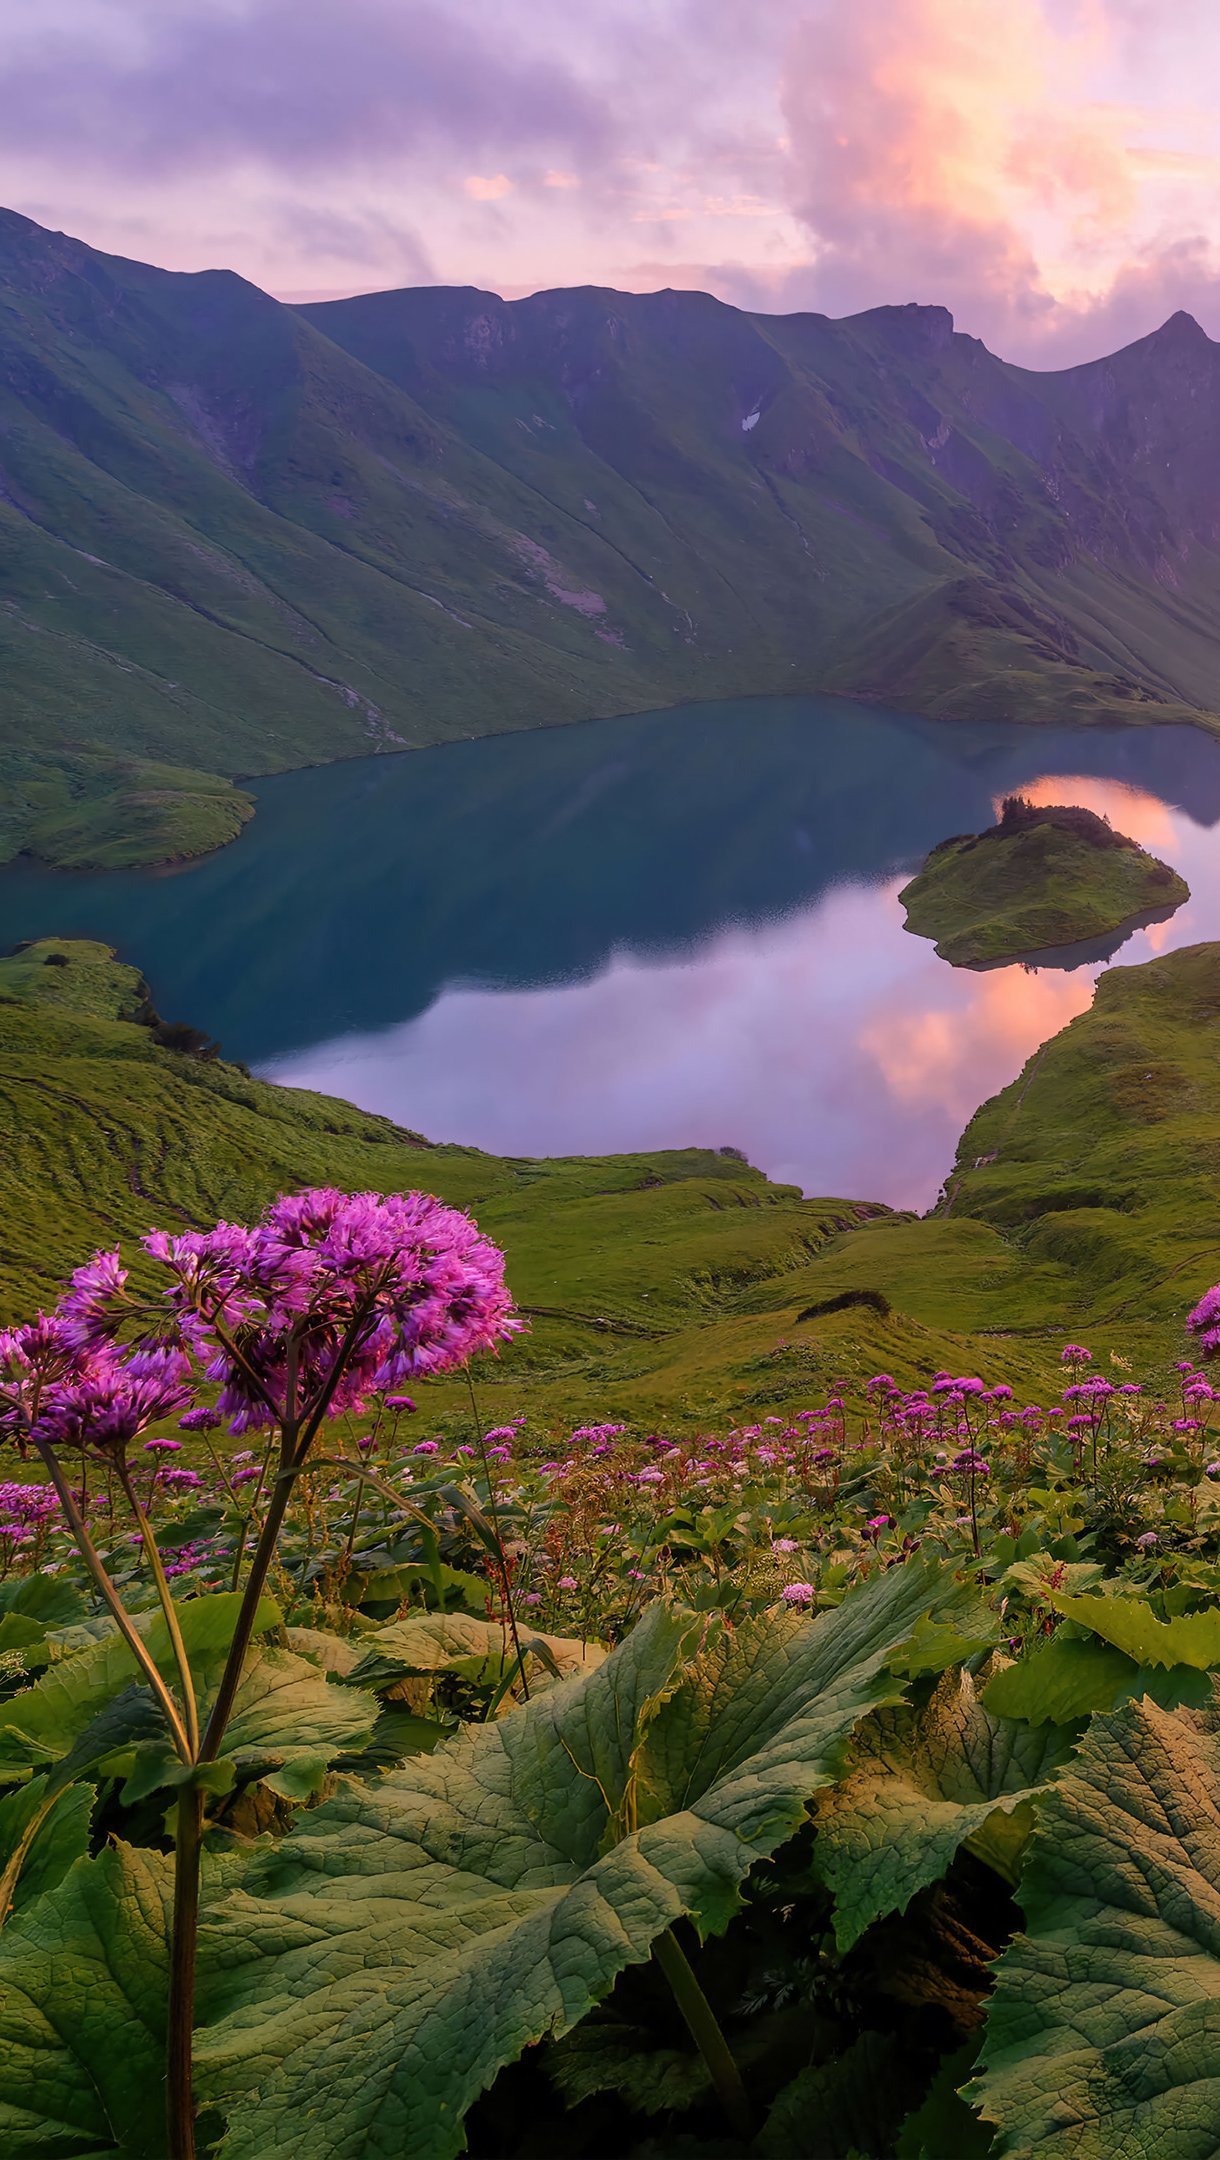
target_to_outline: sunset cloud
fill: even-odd
[[[559,0],[225,0],[11,0],[0,16],[0,200],[102,246],[188,269],[222,261],[275,290],[435,279],[518,291],[565,283],[701,285],[748,307],[842,312],[910,298],[949,305],[962,327],[1030,365],[1060,365],[1145,333],[1180,306],[1220,333],[1220,271],[1210,239],[1220,221],[1220,123],[1204,90],[1220,60],[1220,17],[1207,0],[941,0],[591,0],[578,16]]]
[[[468,197],[477,201],[497,201],[512,192],[513,183],[504,173],[498,173],[492,176],[468,175],[463,182],[463,190]]]
[[[792,206],[814,245],[806,275],[828,313],[908,298],[945,303],[1001,345],[1056,340],[1105,303],[1126,277],[1153,286],[1164,256],[1151,235],[1144,262],[1128,260],[1151,176],[1181,178],[1180,150],[1159,161],[1158,148],[1132,139],[1159,123],[1154,109],[1116,103],[1096,94],[1119,59],[1118,21],[1100,3],[1053,7],[1048,0],[855,0],[850,8],[826,7],[794,28],[782,67],[782,99],[790,144]],[[1211,157],[1196,153],[1190,170],[1215,185]],[[1212,276],[1196,249],[1194,268]]]

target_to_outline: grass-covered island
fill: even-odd
[[[1004,800],[1000,821],[980,834],[950,837],[933,849],[916,878],[899,893],[911,932],[935,940],[938,956],[956,965],[975,966],[1018,959],[1046,949],[1074,944],[1172,914],[1191,894],[1180,875],[1094,813],[1080,806],[1035,806],[1019,795]]]

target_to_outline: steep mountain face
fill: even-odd
[[[208,776],[255,774],[334,757],[716,695],[829,689],[959,718],[1213,715],[1220,583],[1220,350],[1185,316],[1108,361],[1044,377],[1004,365],[936,308],[890,307],[847,320],[747,316],[701,294],[626,295],[584,288],[508,303],[474,290],[423,289],[291,310],[226,271],[181,276],[120,260],[0,212],[0,833],[0,853],[31,845],[54,858],[119,860],[123,847],[186,853],[235,831],[242,807]]]

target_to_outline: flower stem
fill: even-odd
[[[748,2097],[737,2066],[712,2009],[672,1929],[667,1929],[654,1941],[652,1955],[668,1983],[677,2006],[702,2057],[727,2121],[736,2137],[747,2143],[753,2135],[753,2123]]]
[[[487,1484],[490,1511],[497,1547],[504,1598],[515,1657],[520,1675],[522,1698],[528,1702],[529,1692],[512,1591],[511,1580],[500,1522],[496,1491],[474,1388],[473,1378],[467,1366],[466,1375],[474,1422],[475,1435]]]
[[[276,1544],[294,1486],[293,1471],[286,1465],[274,1481],[267,1511],[251,1563],[226,1662],[199,1749],[198,1761],[212,1761],[218,1756],[242,1674],[245,1657],[252,1637],[258,1608],[275,1553]]]
[[[137,1495],[129,1468],[124,1461],[117,1464],[117,1472],[130,1508],[138,1526],[153,1577],[178,1671],[182,1691],[186,1737],[192,1761],[197,1754],[199,1742],[198,1710],[190,1665],[177,1611],[153,1531]]]
[[[202,1795],[194,1785],[181,1788],[177,1805],[173,1916],[171,1940],[166,2066],[167,2125],[170,2160],[195,2160],[196,2150],[192,2058],[203,1804]]]
[[[167,1720],[175,1746],[184,1763],[194,1760],[185,1729],[172,1696],[145,1643],[133,1623],[94,1546],[54,1450],[35,1435],[35,1445],[52,1480],[75,1542],[101,1596]]]

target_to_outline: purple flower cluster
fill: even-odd
[[[424,1194],[353,1194],[317,1189],[278,1198],[252,1228],[222,1222],[208,1232],[149,1233],[144,1248],[170,1278],[159,1302],[135,1299],[117,1252],[100,1252],[76,1272],[56,1314],[0,1339],[0,1391],[9,1379],[24,1399],[16,1407],[0,1392],[0,1425],[54,1442],[113,1452],[152,1423],[181,1411],[185,1430],[205,1430],[223,1422],[234,1435],[291,1417],[298,1422],[362,1410],[370,1395],[401,1386],[403,1379],[446,1371],[504,1339],[519,1326],[505,1283],[503,1256],[467,1216]],[[218,1390],[214,1407],[194,1400],[201,1382]]]
[[[193,1384],[189,1359],[174,1347],[141,1345],[124,1353],[101,1341],[85,1341],[62,1311],[40,1316],[32,1323],[0,1334],[0,1437],[11,1437],[23,1453],[29,1444],[83,1446],[104,1457],[121,1451],[138,1432],[181,1409],[191,1398]]]
[[[1187,1317],[1187,1329],[1199,1336],[1204,1351],[1211,1354],[1220,1349],[1220,1283],[1207,1290],[1202,1298]]]

